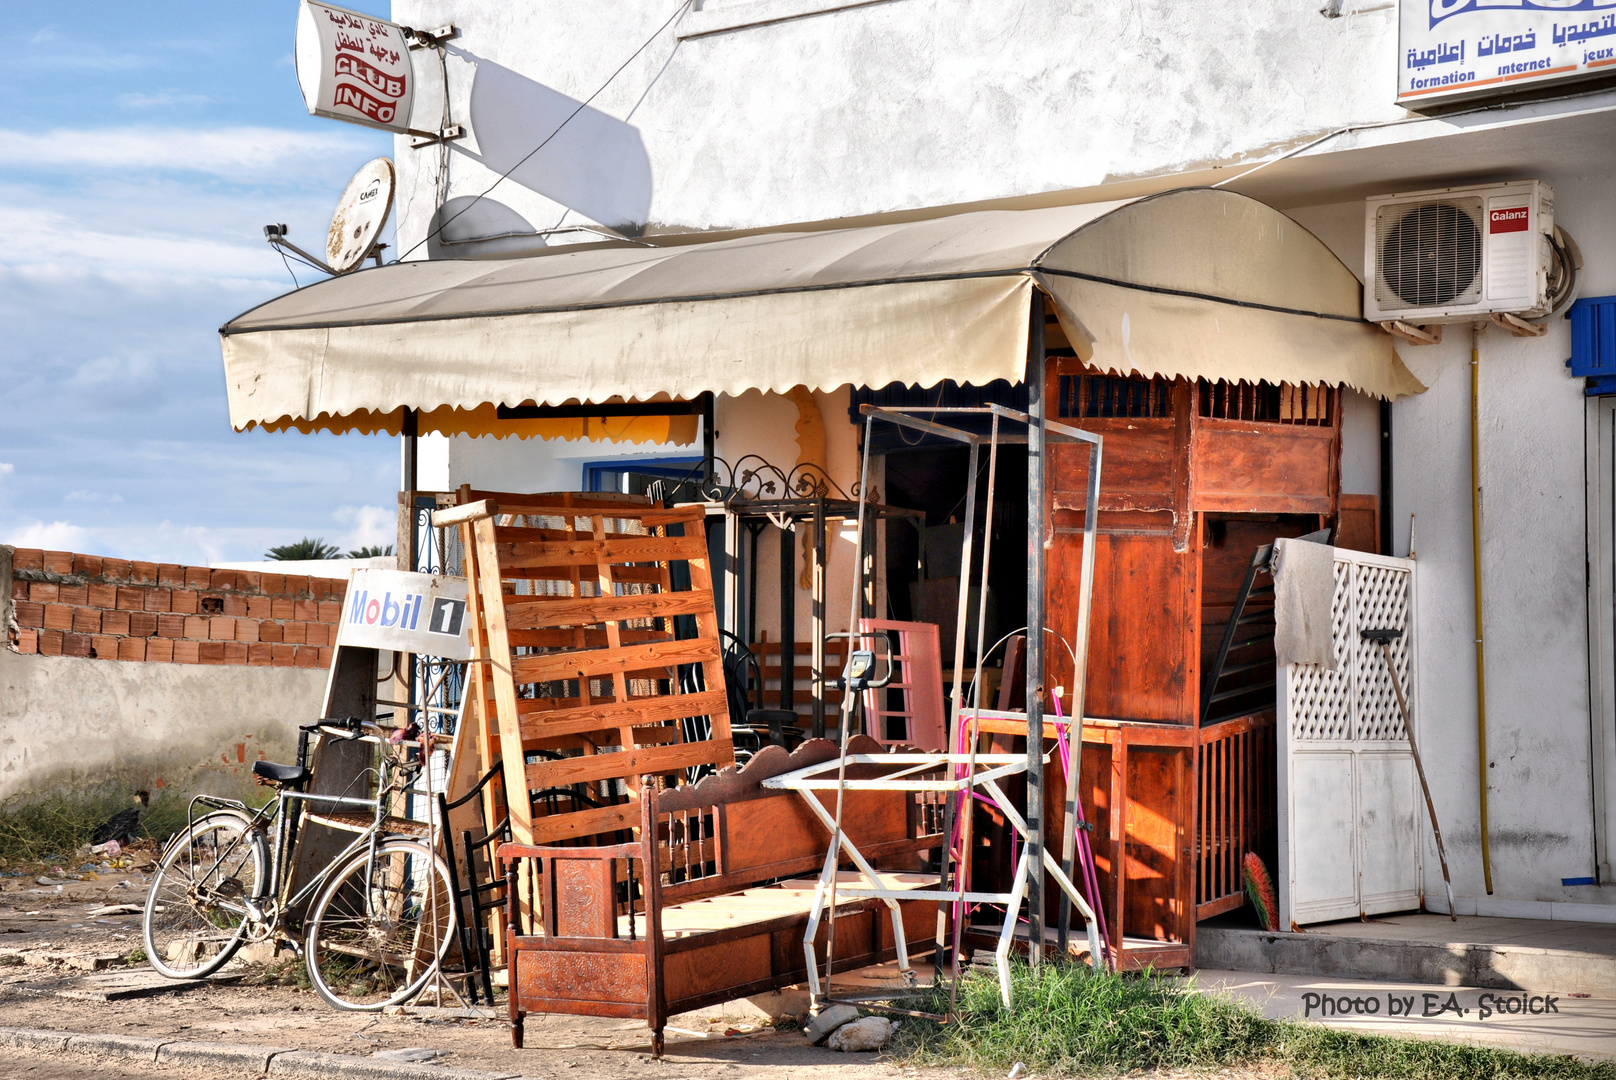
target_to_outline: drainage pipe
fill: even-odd
[[[1481,549],[1481,504],[1479,410],[1479,346],[1484,323],[1472,323],[1470,371],[1471,426],[1470,437],[1472,496],[1472,538],[1477,705],[1478,785],[1481,854],[1486,893],[1491,896],[1493,889],[1490,861],[1488,798],[1488,759],[1486,733],[1486,706],[1483,632],[1484,622]]]

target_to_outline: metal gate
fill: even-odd
[[[1280,928],[1416,908],[1421,904],[1424,820],[1413,759],[1382,649],[1360,637],[1362,629],[1399,628],[1405,632],[1392,646],[1393,659],[1418,726],[1413,604],[1415,569],[1413,561],[1335,549],[1332,631],[1336,668],[1332,671],[1317,665],[1287,664],[1278,697],[1279,904]]]

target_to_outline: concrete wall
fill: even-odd
[[[325,671],[267,667],[211,667],[25,655],[0,648],[0,804],[52,796],[84,798],[149,789],[155,802],[186,797],[199,790],[240,798],[251,791],[250,762],[262,759],[294,761],[297,725],[318,716],[325,688]]]

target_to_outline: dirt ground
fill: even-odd
[[[140,974],[150,969],[124,960],[140,943],[140,913],[90,914],[100,906],[143,904],[150,877],[132,868],[85,872],[48,868],[19,877],[0,877],[0,1026],[184,1040],[241,1043],[364,1056],[388,1049],[425,1048],[444,1052],[434,1063],[468,1068],[519,1069],[532,1076],[564,1076],[581,1080],[632,1075],[677,1078],[736,1077],[789,1074],[794,1077],[862,1080],[914,1072],[872,1055],[849,1056],[808,1045],[798,1031],[775,1031],[757,1016],[725,1016],[723,1008],[675,1018],[667,1035],[664,1061],[651,1059],[649,1033],[643,1022],[581,1017],[529,1016],[524,1050],[514,1050],[505,1021],[350,1013],[329,1008],[310,990],[288,985],[258,985],[264,966],[234,962],[221,974],[230,980],[125,1000],[105,1001],[66,997],[94,971]],[[188,1076],[185,1070],[110,1063],[90,1064],[82,1057],[0,1051],[0,1074],[42,1080],[62,1076]],[[282,977],[295,970],[295,963],[281,963]]]

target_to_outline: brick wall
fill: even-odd
[[[344,580],[136,562],[69,553],[17,548],[12,555],[11,583],[15,628],[9,631],[10,644],[17,652],[132,661],[321,668],[329,667],[346,584]]]

